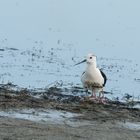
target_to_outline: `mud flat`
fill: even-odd
[[[105,105],[99,103],[95,103],[87,98],[83,97],[62,94],[62,89],[52,88],[45,91],[31,91],[26,89],[18,90],[13,90],[6,86],[0,87],[0,140],[30,140],[37,139],[44,140],[48,139],[55,140],[92,140],[90,139],[97,140],[140,140],[140,109],[132,107],[128,103],[124,103],[109,101],[109,99]]]

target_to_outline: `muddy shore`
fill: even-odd
[[[61,89],[55,88],[51,88],[45,91],[31,91],[26,89],[20,90],[15,90],[17,91],[11,89],[7,87],[0,87],[0,111],[20,110],[25,109],[32,109],[36,110],[41,109],[63,111],[79,114],[79,115],[72,118],[67,119],[67,121],[62,123],[52,123],[41,121],[43,122],[38,122],[29,120],[10,117],[0,116],[0,139],[5,140],[22,140],[26,139],[28,140],[37,139],[44,140],[48,139],[55,140],[86,140],[90,139],[101,140],[133,140],[140,140],[140,125],[134,128],[130,126],[128,128],[128,123],[133,125],[136,124],[140,124],[140,109],[130,107],[129,104],[126,104],[115,101],[110,101],[108,100],[107,104],[95,103],[87,98],[83,97],[68,95],[63,95]],[[35,95],[40,95],[38,99]]]

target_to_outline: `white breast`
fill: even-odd
[[[84,74],[82,75],[81,80],[83,84],[83,86],[86,86],[87,84],[88,83],[92,85],[93,87],[95,85],[96,87],[96,85],[100,87],[102,87],[104,82],[104,80],[101,74],[99,69],[98,68],[94,68],[90,67],[92,68],[87,68]]]

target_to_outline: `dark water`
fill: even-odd
[[[56,84],[63,87],[80,86],[81,88],[80,76],[85,68],[84,64],[73,68],[74,64],[80,61],[90,52],[96,53],[98,60],[98,66],[103,69],[107,76],[108,80],[105,90],[113,93],[113,95],[107,95],[111,98],[119,97],[120,101],[125,94],[133,95],[132,96],[135,100],[139,100],[140,92],[140,66],[139,57],[140,47],[139,38],[140,28],[139,1],[123,1],[119,0],[114,2],[110,0],[105,1],[91,0],[87,1],[73,0],[69,1],[61,0],[44,0],[40,1],[38,0],[34,1],[22,0],[4,1],[0,0],[0,46],[0,81],[3,85],[9,82],[21,86],[19,87],[36,88],[44,88]]]

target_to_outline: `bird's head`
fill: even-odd
[[[93,54],[89,54],[85,57],[87,58],[82,61],[74,65],[78,65],[85,62],[90,65],[95,64],[96,64],[96,56]]]
[[[86,58],[87,65],[88,64],[92,64],[96,63],[96,56],[93,54],[88,54]]]

